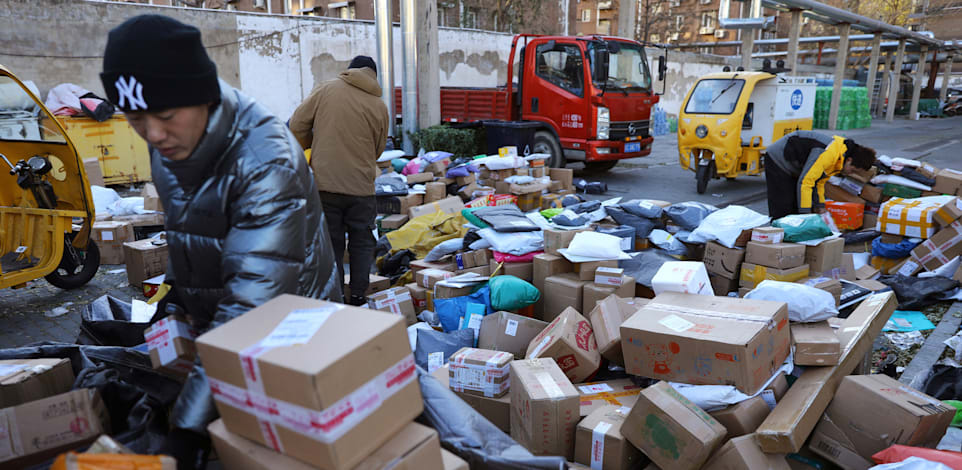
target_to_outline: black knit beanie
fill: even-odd
[[[350,69],[367,67],[372,69],[377,74],[377,68],[375,63],[373,59],[368,56],[359,55],[351,60],[348,68]]]
[[[166,109],[210,103],[220,103],[220,90],[215,65],[208,56],[202,44],[200,30],[169,17],[158,15],[141,15],[129,19],[110,31],[104,55],[103,70],[101,78],[108,100],[124,111],[161,111]]]

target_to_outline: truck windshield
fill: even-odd
[[[606,84],[600,83],[596,77],[592,77],[593,84],[598,88],[603,88],[614,91],[648,91],[651,86],[651,78],[643,46],[619,41],[618,43],[619,49],[617,53],[611,52],[609,58],[609,76]],[[589,42],[588,47],[589,60],[594,61],[596,49],[604,46],[595,42]]]
[[[698,82],[689,99],[685,109],[685,113],[702,114],[730,114],[734,111],[745,81],[741,79],[706,79]]]
[[[0,76],[0,140],[19,141],[41,141],[61,143],[66,143],[65,139],[53,121],[54,118],[42,110],[28,93],[15,81],[11,78],[6,76]]]

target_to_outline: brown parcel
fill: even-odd
[[[700,468],[712,453],[722,442],[726,434],[725,428],[708,414],[679,393],[666,382],[662,381],[643,390],[622,428],[622,432],[628,440],[642,451],[660,468],[678,470],[694,470]]]
[[[720,410],[709,412],[709,414],[725,427],[727,431],[727,437],[731,438],[753,433],[769,414],[771,409],[764,399],[760,396],[755,396],[739,403],[728,406]]]
[[[426,204],[444,199],[446,195],[446,185],[441,182],[429,182],[425,184],[424,204]]]
[[[545,294],[545,279],[556,274],[572,272],[573,268],[571,263],[565,258],[559,255],[545,254],[536,255],[533,260],[533,279],[532,283],[541,293]],[[538,318],[542,318],[545,304],[545,295],[541,295],[534,308],[534,315]]]
[[[399,229],[409,220],[409,216],[406,214],[393,214],[388,216],[381,219],[381,228],[386,230],[389,229]]]
[[[845,241],[841,238],[834,239],[825,241],[815,246],[807,246],[805,249],[805,264],[808,264],[812,273],[827,273],[842,267]]]
[[[629,408],[635,404],[643,387],[636,385],[630,378],[604,381],[583,383],[574,385],[580,395],[580,415],[584,417],[600,407],[608,405],[615,405]]]
[[[422,260],[415,260],[410,262],[409,266],[411,267],[412,274],[416,276],[418,272],[424,269],[438,269],[453,272],[457,270],[456,263],[452,260],[444,262],[430,262]]]
[[[84,171],[90,186],[105,186],[103,174],[98,158],[85,158],[83,162]]]
[[[510,434],[510,424],[511,408],[510,393],[504,396],[496,398],[491,398],[475,395],[453,392],[464,401],[506,434]],[[434,371],[431,375],[438,379],[444,387],[449,388],[449,367],[447,364]]]
[[[413,422],[408,424],[389,440],[372,452],[352,470],[380,470],[386,468],[394,470],[443,470],[443,465],[440,445],[437,432],[426,426]],[[262,470],[315,470],[311,466],[230,432],[226,428],[222,420],[217,420],[207,427],[224,469]]]
[[[109,416],[98,392],[93,389],[77,389],[72,391],[7,408],[0,409],[0,428],[5,430],[3,438],[4,446],[0,448],[0,468],[23,468],[40,463],[68,450],[79,447],[94,441],[99,435],[108,432]]]
[[[160,201],[155,185],[152,183],[147,183],[142,187],[141,195],[144,199],[144,210],[149,211],[163,212],[163,208]]]
[[[407,184],[425,183],[433,181],[434,177],[433,173],[425,172],[408,175],[406,175]]]
[[[400,316],[289,295],[282,295],[202,335],[196,342],[199,355],[206,366],[217,408],[228,430],[264,445],[273,446],[265,437],[264,428],[285,454],[319,467],[334,470],[346,470],[354,467],[421,413],[423,406],[404,321]],[[306,427],[277,418],[267,422],[247,406],[245,395],[297,408],[321,425]],[[369,412],[365,418],[338,415],[334,420],[327,415],[334,406],[351,406],[354,413]],[[382,384],[378,400],[369,400],[369,395],[357,395],[371,381]],[[254,384],[263,391],[247,390],[248,382]]]
[[[463,347],[450,356],[448,365],[449,373],[449,386],[451,390],[470,395],[478,395],[493,398],[501,397],[507,394],[510,384],[510,378],[508,365],[514,358],[513,354],[501,351],[495,351],[475,348]]]
[[[583,291],[587,281],[580,280],[576,273],[563,273],[546,278],[542,297],[546,299],[542,319],[546,321],[552,321],[563,311],[567,308],[579,309],[583,308]]]
[[[562,230],[548,229],[544,231],[544,243],[545,253],[560,256],[559,249],[567,248],[570,244],[576,234],[588,230]]]
[[[533,262],[524,262],[500,263],[492,258],[489,263],[492,274],[495,274],[497,269],[497,275],[510,275],[529,282],[533,282]]]
[[[621,429],[631,408],[608,405],[595,410],[581,421],[576,428],[574,461],[579,463],[606,470],[627,470],[635,468],[642,459],[642,453],[624,438]]]
[[[841,353],[839,339],[827,321],[810,323],[791,323],[792,342],[795,349],[794,364],[804,366],[827,366],[837,364]]]
[[[418,284],[428,289],[433,289],[436,283],[440,281],[454,276],[454,272],[434,268],[420,269],[414,276],[415,279]]]
[[[608,260],[604,261],[597,261],[578,263],[573,264],[574,271],[578,273],[580,279],[586,281],[594,281],[597,268],[602,267],[617,268],[618,264],[618,260]]]
[[[574,309],[569,307],[532,340],[524,357],[529,358],[552,358],[572,383],[582,382],[595,373],[600,365],[601,359],[590,323]]]
[[[633,298],[635,290],[635,279],[629,276],[622,276],[622,284],[619,286],[604,285],[593,282],[589,282],[584,286],[582,307],[579,311],[587,313],[592,311],[598,302],[612,294],[620,298],[625,298],[629,299]]]
[[[727,296],[727,294],[738,289],[739,285],[739,280],[736,275],[736,279],[730,279],[714,273],[710,273],[709,278],[713,291],[716,296]]]
[[[843,378],[833,399],[826,411],[823,419],[815,429],[809,446],[812,451],[845,468],[866,468],[871,465],[871,456],[894,444],[921,447],[936,447],[955,415],[955,410],[932,397],[919,392],[885,375],[854,375]],[[855,461],[851,464],[843,459],[836,459],[835,455],[852,457]]]
[[[648,303],[648,299],[636,298],[625,298],[612,294],[598,302],[588,315],[595,337],[600,354],[613,363],[624,365],[624,357],[622,353],[620,331],[621,324],[635,313],[643,306]],[[632,285],[632,295],[634,289]]]
[[[552,181],[558,181],[562,183],[563,189],[567,190],[574,189],[573,180],[573,169],[565,169],[551,168],[547,171],[549,172],[549,176]]]
[[[441,450],[443,465],[444,470],[469,470],[469,467],[466,461],[465,461],[456,455],[442,448]]]
[[[711,457],[702,470],[754,470],[758,469],[775,470],[787,470],[791,469],[784,455],[776,454],[766,454],[761,451],[753,435],[747,435],[730,439],[717,451]]]
[[[166,242],[152,239],[145,239],[131,242],[124,243],[124,247],[127,277],[130,285],[137,287],[142,286],[143,281],[165,273],[168,265],[168,246]]]
[[[745,257],[746,250],[739,248],[728,248],[716,242],[712,241],[705,244],[705,253],[703,261],[707,270],[711,273],[730,279],[737,279],[740,273],[740,267]]]
[[[524,358],[529,344],[536,336],[548,326],[547,322],[507,312],[501,311],[485,316],[481,324],[478,339],[478,347],[482,349],[504,351],[513,354],[516,359]]]
[[[143,335],[147,345],[151,362],[153,368],[183,379],[193,370],[196,357],[196,348],[194,343],[197,333],[185,317],[176,314],[165,317],[144,330]]]
[[[832,294],[835,299],[836,306],[840,305],[840,298],[842,290],[841,282],[837,279],[826,277],[811,277],[808,278],[797,281],[797,282],[826,291]]]
[[[124,264],[125,261],[123,243],[134,241],[134,232],[131,224],[127,222],[111,221],[98,221],[93,224],[91,233],[93,238],[97,243],[100,253],[101,264],[107,265]]]
[[[510,417],[511,437],[535,455],[560,455],[569,460],[573,457],[575,428],[579,420],[579,394],[552,358],[514,360],[511,365],[512,386],[510,390],[512,412]]]
[[[71,389],[75,378],[73,372],[70,361],[66,359],[48,358],[26,359],[0,360],[0,408],[5,408],[66,392]]]
[[[363,294],[365,297],[381,291],[389,289],[391,285],[391,281],[390,278],[385,277],[373,274],[369,274],[369,283],[367,291]],[[344,280],[345,293],[344,297],[349,299],[350,291],[350,275],[345,273]]]
[[[842,353],[838,365],[810,368],[797,380],[756,432],[760,447],[767,453],[792,453],[800,450],[833,396],[842,378],[851,373],[871,349],[871,345],[895,309],[896,301],[894,293],[886,292],[872,295],[862,302],[848,318],[844,319],[838,333]]]
[[[805,245],[786,243],[766,244],[768,243],[749,242],[746,249],[745,262],[762,266],[780,269],[788,269],[797,267],[805,264],[805,257],[806,249]]]
[[[411,219],[424,215],[433,214],[437,212],[448,214],[460,213],[460,211],[464,209],[464,205],[460,197],[452,196],[426,204],[412,207],[408,210],[408,214]]]
[[[367,298],[369,308],[375,310],[387,312],[403,317],[407,325],[412,325],[417,322],[416,313],[413,299],[409,290],[402,286],[375,293]]]
[[[936,174],[935,178],[936,182],[932,189],[934,192],[951,195],[956,195],[962,185],[962,172],[950,169],[943,169]]]
[[[658,296],[621,325],[622,346],[626,364],[626,371],[630,374],[697,385],[733,385],[743,393],[752,394],[759,390],[772,376],[788,355],[790,347],[787,308],[785,303],[667,292]],[[689,364],[698,364],[698,367],[684,367]]]
[[[911,253],[913,260],[925,267],[928,270],[932,271],[947,263],[955,257],[962,254],[962,223],[957,221],[935,233],[930,239],[924,241],[913,249]]]

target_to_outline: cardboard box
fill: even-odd
[[[640,451],[627,441],[620,431],[631,408],[609,405],[597,409],[582,420],[576,428],[574,460],[579,463],[600,469],[611,470],[629,470],[634,468],[644,459]]]
[[[724,426],[727,431],[727,438],[733,438],[753,433],[769,414],[771,409],[764,399],[760,395],[748,399],[739,403],[728,406],[720,410],[709,412],[712,417]]]
[[[873,267],[869,264],[867,264],[856,270],[856,279],[859,280],[874,279],[878,277],[880,273],[878,269]]]
[[[450,163],[450,158],[444,158],[427,165],[424,169],[424,171],[432,173],[437,176],[442,177],[446,174],[447,167]]]
[[[954,417],[955,409],[936,399],[904,385],[885,375],[854,375],[843,378],[833,399],[813,433],[809,447],[812,451],[845,468],[866,468],[872,465],[872,455],[896,444],[909,446],[934,448],[939,442]]]
[[[739,283],[739,279],[730,279],[713,273],[709,275],[710,282],[715,296],[726,296],[730,293],[738,289]]]
[[[533,282],[533,262],[524,262],[498,263],[496,260],[492,259],[489,265],[492,275],[511,275],[529,282]]]
[[[746,250],[739,248],[728,248],[714,241],[711,241],[705,244],[705,253],[703,262],[709,274],[713,274],[730,279],[737,279],[739,275],[741,263],[744,261]]]
[[[315,466],[339,470],[352,469],[422,412],[423,406],[404,320],[400,316],[290,295],[282,295],[206,333],[196,340],[198,352],[205,366],[217,409],[228,430]],[[261,413],[250,404],[252,399],[281,408],[297,409],[312,425],[287,419],[283,415]],[[379,389],[372,394],[371,383]]]
[[[476,173],[470,173],[466,176],[460,176],[455,178],[455,181],[458,186],[465,186],[477,182],[477,177]]]
[[[443,465],[443,470],[469,470],[468,463],[456,455],[442,448],[441,450]]]
[[[592,309],[584,311],[590,312],[588,316],[600,354],[613,363],[620,365],[624,365],[624,359],[621,348],[620,325],[643,306],[648,303],[647,299],[624,297],[617,293],[613,293],[596,302]],[[585,298],[592,295],[586,286]],[[632,285],[632,295],[634,290]]]
[[[427,289],[415,283],[410,283],[403,286],[408,289],[412,298],[412,302],[414,305],[416,313],[420,313],[426,309],[427,309]]]
[[[836,306],[840,305],[840,301],[842,290],[841,282],[839,280],[825,277],[810,277],[797,281],[797,282],[826,291],[832,294],[836,301]]]
[[[381,228],[385,230],[393,230],[401,228],[409,220],[409,216],[406,214],[393,214],[385,217],[381,220]]]
[[[561,181],[562,189],[567,190],[574,190],[573,179],[573,170],[569,169],[549,168],[548,171],[549,176],[552,181]]]
[[[453,260],[433,262],[430,262],[422,260],[414,260],[409,263],[410,270],[415,277],[418,272],[424,269],[436,269],[453,272],[458,268]]]
[[[815,246],[811,246],[799,245],[804,247],[804,264],[809,265],[810,271],[816,273],[826,273],[841,267],[845,244],[844,239],[840,238],[825,241]]]
[[[425,269],[421,269],[415,273],[416,283],[428,289],[433,289],[436,284],[440,281],[450,278],[454,276],[454,272],[433,268],[429,268]]]
[[[3,452],[0,456],[0,465],[4,468],[24,468],[38,464],[54,457],[63,452],[83,446],[92,442],[101,434],[109,432],[109,416],[98,392],[94,389],[83,388],[32,401],[11,407],[0,409],[0,424],[3,428]]]
[[[896,197],[885,202],[880,208],[876,230],[886,233],[926,239],[934,235],[937,228],[934,214],[945,206],[951,204],[955,204],[956,198],[951,196],[934,196],[925,198],[913,199],[904,199]]]
[[[69,391],[72,387],[75,378],[69,359],[49,358],[25,359],[0,360],[0,408],[6,408],[15,406],[35,400],[48,397]]]
[[[491,398],[477,395],[454,392],[455,394],[502,431],[509,435],[510,431],[510,424],[511,408],[510,393],[501,397]],[[449,366],[446,364],[434,371],[431,375],[438,379],[441,384],[445,387],[449,387]]]
[[[752,229],[751,241],[758,243],[769,243],[767,244],[781,243],[784,238],[784,231],[782,228],[766,226],[767,227],[759,227]]]
[[[729,439],[721,448],[713,454],[703,468],[705,470],[752,470],[756,469],[779,470],[791,470],[785,455],[777,454],[766,454],[761,451],[752,434]]]
[[[88,184],[91,186],[105,186],[105,184],[102,170],[100,165],[99,158],[87,158],[83,160],[83,165]]]
[[[844,319],[838,333],[842,353],[838,365],[810,368],[798,378],[769,416],[756,432],[757,439],[762,450],[767,453],[792,453],[800,450],[834,395],[841,379],[853,371],[871,349],[873,342],[895,309],[897,302],[892,291],[871,295],[859,304],[849,317]]]
[[[141,287],[142,283],[146,280],[165,273],[168,266],[168,247],[166,240],[145,239],[136,241],[124,243],[123,247],[126,266],[126,272],[129,284],[136,287]]]
[[[437,432],[426,426],[413,422],[408,424],[381,446],[372,452],[354,469],[359,470],[373,470],[387,468],[394,470],[438,470],[445,469]],[[311,466],[237,435],[228,431],[222,420],[218,420],[208,425],[208,432],[224,469],[266,470],[314,470]]]
[[[843,253],[842,260],[842,264],[837,275],[837,279],[842,279],[853,282],[856,280],[855,274],[854,263],[854,256],[850,253]]]
[[[723,441],[726,431],[722,425],[663,381],[645,389],[640,395],[638,401],[632,409],[622,427],[622,431],[626,438],[660,467],[666,469],[691,470],[699,469],[713,452]]]
[[[618,260],[605,260],[603,261],[597,261],[577,263],[573,263],[574,271],[578,273],[580,279],[586,281],[591,281],[595,279],[597,269],[602,268],[617,268],[618,264]]]
[[[639,395],[644,388],[636,384],[630,379],[616,379],[612,380],[583,383],[574,385],[580,395],[580,414],[583,418],[599,408],[610,405],[630,408],[636,403]]]
[[[140,227],[144,226],[159,227],[165,225],[165,215],[162,213],[146,213],[144,214],[136,214],[124,216],[116,216],[112,217],[112,221],[125,222],[129,223],[134,227]]]
[[[440,212],[447,214],[452,214],[459,213],[464,209],[464,205],[460,197],[454,196],[450,196],[427,204],[410,207],[407,213],[411,219],[424,215],[428,215]]]
[[[553,358],[565,374],[573,383],[582,382],[595,373],[600,365],[601,358],[590,322],[573,308],[567,308],[540,333],[532,340],[526,352],[525,358],[531,359],[538,358]]]
[[[795,282],[809,276],[809,267],[806,263],[798,267],[787,269],[779,269],[751,264],[746,262],[742,266],[739,286],[743,287],[752,288],[764,280],[773,280],[787,282]]]
[[[380,196],[376,197],[376,208],[378,213],[387,214],[408,214],[411,208],[423,204],[424,195],[411,193],[403,196]]]
[[[950,203],[943,206],[936,212],[934,217],[937,224],[941,227],[945,227],[962,217],[962,200],[956,198],[953,203]]]
[[[407,325],[412,325],[417,322],[414,304],[410,291],[403,287],[395,287],[373,294],[367,298],[369,308],[375,310],[387,312],[403,317]]]
[[[194,341],[198,333],[183,316],[173,315],[162,319],[147,328],[144,332],[144,338],[147,345],[152,367],[180,378],[185,378],[194,367],[194,363],[197,355]]]
[[[876,292],[887,289],[889,287],[876,280],[858,280],[854,283],[872,292]],[[960,280],[957,277],[956,280]]]
[[[753,394],[764,386],[788,355],[790,347],[787,308],[785,303],[721,297],[673,293],[659,295],[621,325],[622,346],[626,364],[626,371],[630,374],[696,385],[732,385],[746,394]]]
[[[607,267],[603,266],[597,268],[595,272],[594,281],[595,284],[617,287],[622,286],[625,281],[624,276],[624,269],[613,267]]]
[[[464,186],[459,187],[457,194],[462,200],[468,201],[473,199],[475,193],[481,190],[481,186],[476,183],[471,183]]]
[[[652,289],[656,295],[667,292],[677,292],[710,296],[714,295],[708,274],[704,264],[700,262],[686,261],[670,261],[664,263],[652,279]]]
[[[428,183],[434,180],[434,173],[423,172],[409,175],[406,175],[406,179],[408,184]]]
[[[825,366],[837,364],[841,353],[839,340],[834,331],[826,321],[811,323],[791,323],[792,341],[795,349],[794,364],[808,366]]]
[[[583,304],[579,311],[590,313],[595,307],[598,302],[611,295],[623,298],[629,299],[633,298],[635,290],[635,282],[633,278],[625,275],[621,286],[615,287],[608,285],[601,285],[591,282],[585,284],[583,292]]]
[[[561,256],[559,249],[567,248],[570,244],[576,234],[587,230],[562,230],[548,229],[543,231],[544,237],[544,243],[545,253],[548,254]]]
[[[767,244],[755,242],[749,242],[746,249],[745,262],[766,267],[781,269],[788,269],[797,267],[805,264],[806,252],[806,246],[798,244],[786,243]]]
[[[473,273],[485,277],[490,277],[492,274],[490,266],[486,265],[473,268],[467,268],[456,271],[455,274],[458,275],[469,273]]]
[[[955,221],[947,227],[940,230],[929,239],[924,241],[913,249],[911,254],[912,259],[927,270],[932,271],[947,263],[957,256],[962,255],[962,221]]]
[[[114,221],[101,221],[93,223],[91,234],[100,249],[100,254],[101,264],[108,265],[124,264],[124,254],[123,244],[126,242],[134,242],[134,236],[133,228],[130,223]]]
[[[883,233],[881,236],[881,243],[890,244],[899,244],[906,238],[901,235]]]
[[[144,210],[151,211],[162,212],[164,211],[156,188],[153,183],[146,183],[141,190],[141,195],[144,199]]]
[[[509,363],[514,359],[514,355],[506,352],[472,348],[462,348],[449,357],[449,385],[451,390],[465,394],[485,396],[491,398],[501,397],[506,395],[510,386]]]
[[[882,202],[883,198],[882,192],[882,188],[871,184],[864,184],[858,196],[870,203],[878,204]]]
[[[542,194],[542,210],[546,209],[555,208],[563,208],[562,202],[563,196],[559,194],[554,193]]]
[[[858,203],[865,203],[866,201],[858,196],[841,187],[831,183],[825,183],[825,198],[832,201]]]
[[[376,293],[390,288],[391,282],[389,278],[380,276],[374,274],[370,274],[368,287],[366,291],[363,295],[366,297]],[[350,274],[344,274],[344,297],[349,298],[351,293],[350,290]]]
[[[583,300],[584,286],[588,283],[579,278],[576,274],[570,273],[565,273],[547,277],[544,282],[543,298],[545,299],[544,310],[541,318],[546,321],[552,321],[563,311],[568,308],[578,309],[583,308]]]
[[[529,344],[537,335],[547,327],[548,323],[537,319],[502,311],[485,316],[482,322],[479,334],[478,347],[482,349],[504,351],[513,354],[516,359],[524,358]]]
[[[543,358],[514,361],[509,365],[513,383],[510,391],[512,412],[510,417],[511,437],[534,455],[560,455],[570,460],[573,456],[575,428],[579,420],[579,394],[553,359]]]
[[[943,169],[936,174],[935,177],[936,182],[932,189],[934,192],[951,195],[955,195],[959,192],[959,188],[962,187],[962,172],[950,169]]]

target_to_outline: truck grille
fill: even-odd
[[[636,121],[612,122],[611,121],[609,131],[609,140],[623,140],[627,137],[636,137],[645,138],[649,137],[649,120],[640,120]]]

